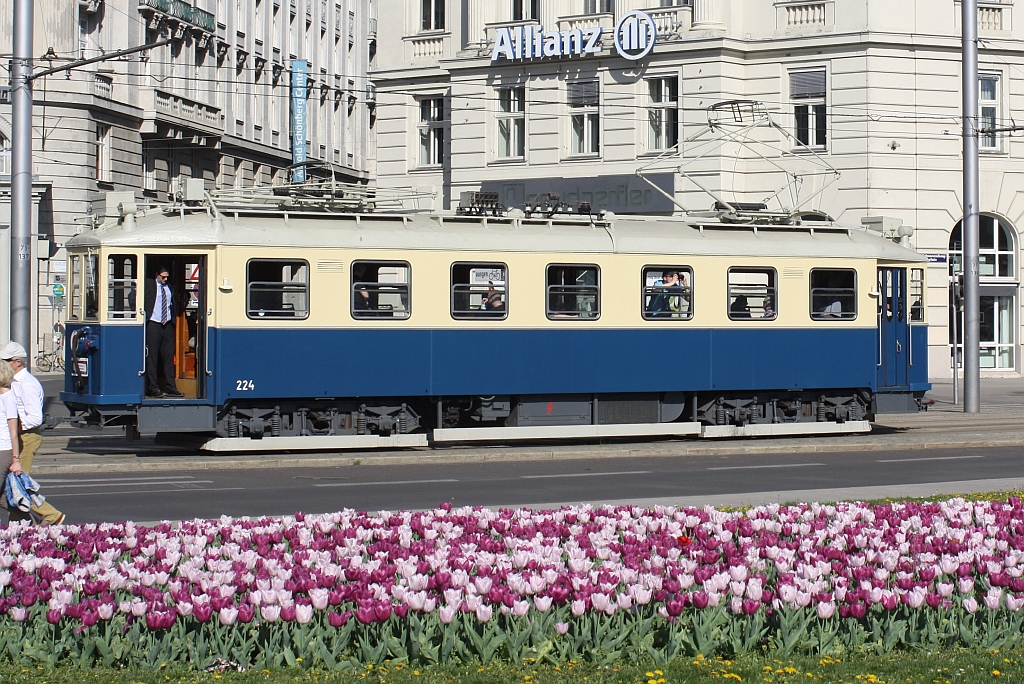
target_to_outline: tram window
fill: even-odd
[[[108,259],[107,279],[108,293],[108,320],[135,320],[137,280],[137,261],[135,255],[110,255]]]
[[[758,268],[736,267],[728,270],[728,311],[730,320],[773,320],[777,317],[776,300],[776,270],[769,268]]]
[[[856,271],[852,269],[811,269],[810,276],[811,318],[815,320],[853,320],[857,318],[856,299]]]
[[[407,262],[377,261],[357,261],[352,263],[352,317],[358,319],[407,319],[411,316],[410,299],[410,282],[411,268]]]
[[[643,268],[643,318],[649,320],[690,320],[693,315],[693,295],[692,291],[693,273],[691,267],[667,266],[656,266]]]
[[[303,319],[309,316],[309,264],[303,260],[251,259],[247,264],[247,314],[249,318],[260,319]]]
[[[924,299],[924,269],[920,268],[910,268],[909,288],[910,300],[910,322],[924,322],[925,318]]]
[[[82,316],[81,308],[82,292],[82,255],[70,255],[70,266],[68,270],[69,282],[69,295],[68,318],[71,320],[81,320]]]
[[[99,258],[97,254],[91,253],[86,256],[85,263],[86,270],[84,279],[85,291],[84,303],[85,309],[85,320],[96,320],[98,316],[98,284]]]
[[[552,319],[577,319],[596,320],[600,316],[599,268],[595,265],[549,265],[547,269],[547,318]]]
[[[507,317],[507,265],[502,263],[454,263],[452,267],[451,275],[452,285],[451,314],[454,319],[503,319]]]

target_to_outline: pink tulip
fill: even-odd
[[[564,622],[556,622],[555,624],[556,632],[560,635],[564,636],[569,630],[569,624]]]
[[[825,620],[831,619],[835,612],[836,606],[834,602],[826,602],[817,604],[817,614],[820,619]]]
[[[491,618],[493,614],[493,610],[491,606],[487,605],[482,605],[476,608],[475,612],[478,622],[488,622]]]
[[[571,612],[574,617],[581,617],[585,613],[586,609],[586,605],[585,601],[581,600],[574,600],[571,605]]]
[[[229,626],[235,624],[238,617],[238,611],[236,608],[228,607],[224,607],[219,612],[219,620],[222,625]]]
[[[973,597],[969,597],[964,599],[962,604],[965,610],[969,613],[973,614],[978,610],[979,606],[977,600]]]
[[[265,605],[260,607],[260,615],[265,622],[276,622],[280,617],[281,610],[279,606],[269,605]]]
[[[537,610],[542,613],[546,613],[550,609],[552,602],[552,597],[548,596],[544,597],[538,597],[540,596],[534,598],[534,604]]]
[[[443,624],[449,624],[453,621],[458,610],[458,606],[446,605],[439,608],[439,618]]]

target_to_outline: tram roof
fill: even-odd
[[[578,218],[537,219],[468,217],[433,213],[391,214],[290,214],[287,219],[281,214],[222,215],[223,228],[218,228],[205,211],[189,213],[151,213],[137,218],[136,228],[128,230],[122,223],[110,222],[68,240],[68,247],[172,248],[225,246],[372,249],[445,250],[457,251],[669,254],[732,256],[865,258],[901,262],[923,262],[927,258],[861,227],[846,228],[833,225],[771,226],[723,223],[684,217],[618,216],[609,221]]]

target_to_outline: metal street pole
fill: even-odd
[[[979,96],[977,24],[978,16],[978,0],[962,0],[963,152],[964,216],[962,226],[963,243],[964,299],[965,320],[963,329],[964,399],[964,412],[969,413],[980,413],[980,309],[979,286],[979,146],[978,113]]]
[[[31,249],[32,225],[32,96],[30,80],[33,49],[33,0],[15,0],[13,10],[13,55],[10,81],[12,109],[11,230],[10,330],[12,340],[22,345],[28,352],[28,360],[32,359],[31,330]]]

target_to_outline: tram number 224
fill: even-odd
[[[253,380],[236,380],[236,391],[254,391],[255,388]]]

